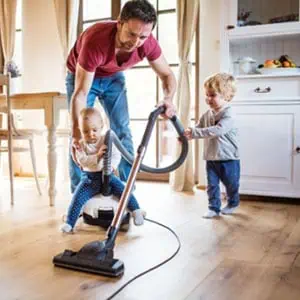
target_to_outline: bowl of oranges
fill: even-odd
[[[295,62],[287,55],[283,55],[276,59],[269,59],[265,60],[264,64],[259,65],[257,69],[257,70],[260,74],[267,75],[279,74],[283,75],[294,74],[300,73],[300,68],[296,66]]]

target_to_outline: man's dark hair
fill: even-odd
[[[152,23],[154,28],[157,22],[157,16],[156,11],[152,4],[150,3],[146,0],[133,0],[126,2],[121,11],[120,17],[120,21],[125,22],[129,20],[130,19],[137,19],[147,24]]]

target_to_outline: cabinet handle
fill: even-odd
[[[233,25],[228,25],[227,28],[227,30],[234,29],[236,27]]]
[[[296,147],[296,153],[300,153],[300,147],[298,147],[300,146]]]
[[[256,87],[258,88],[254,89],[254,92],[259,93],[268,93],[272,90],[270,89],[272,88],[268,87],[264,89],[260,89],[260,87]]]

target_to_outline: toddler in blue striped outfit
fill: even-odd
[[[104,143],[105,134],[103,134],[104,125],[104,121],[100,112],[95,108],[86,108],[81,111],[79,119],[79,123],[82,139],[78,145],[76,145],[75,156],[76,160],[82,171],[81,180],[76,189],[73,195],[72,201],[69,207],[66,222],[60,227],[60,231],[68,233],[73,232],[76,222],[85,203],[94,196],[100,193],[102,180],[103,158],[107,146]],[[144,221],[145,212],[140,208],[135,196],[131,193],[128,203],[128,208],[132,215],[134,220],[134,224],[138,226],[143,225]],[[120,199],[125,187],[121,180],[112,173],[110,180],[112,194]],[[111,164],[113,169],[116,170],[121,158],[120,153],[113,144],[112,151]]]

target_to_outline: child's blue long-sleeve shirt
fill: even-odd
[[[204,147],[203,156],[204,160],[220,161],[221,160],[238,160],[240,156],[239,157],[238,136],[238,131],[231,106],[227,105],[222,110],[217,113],[210,109],[205,113],[201,116],[199,123],[192,130],[192,137],[197,139],[198,138],[204,138]]]

